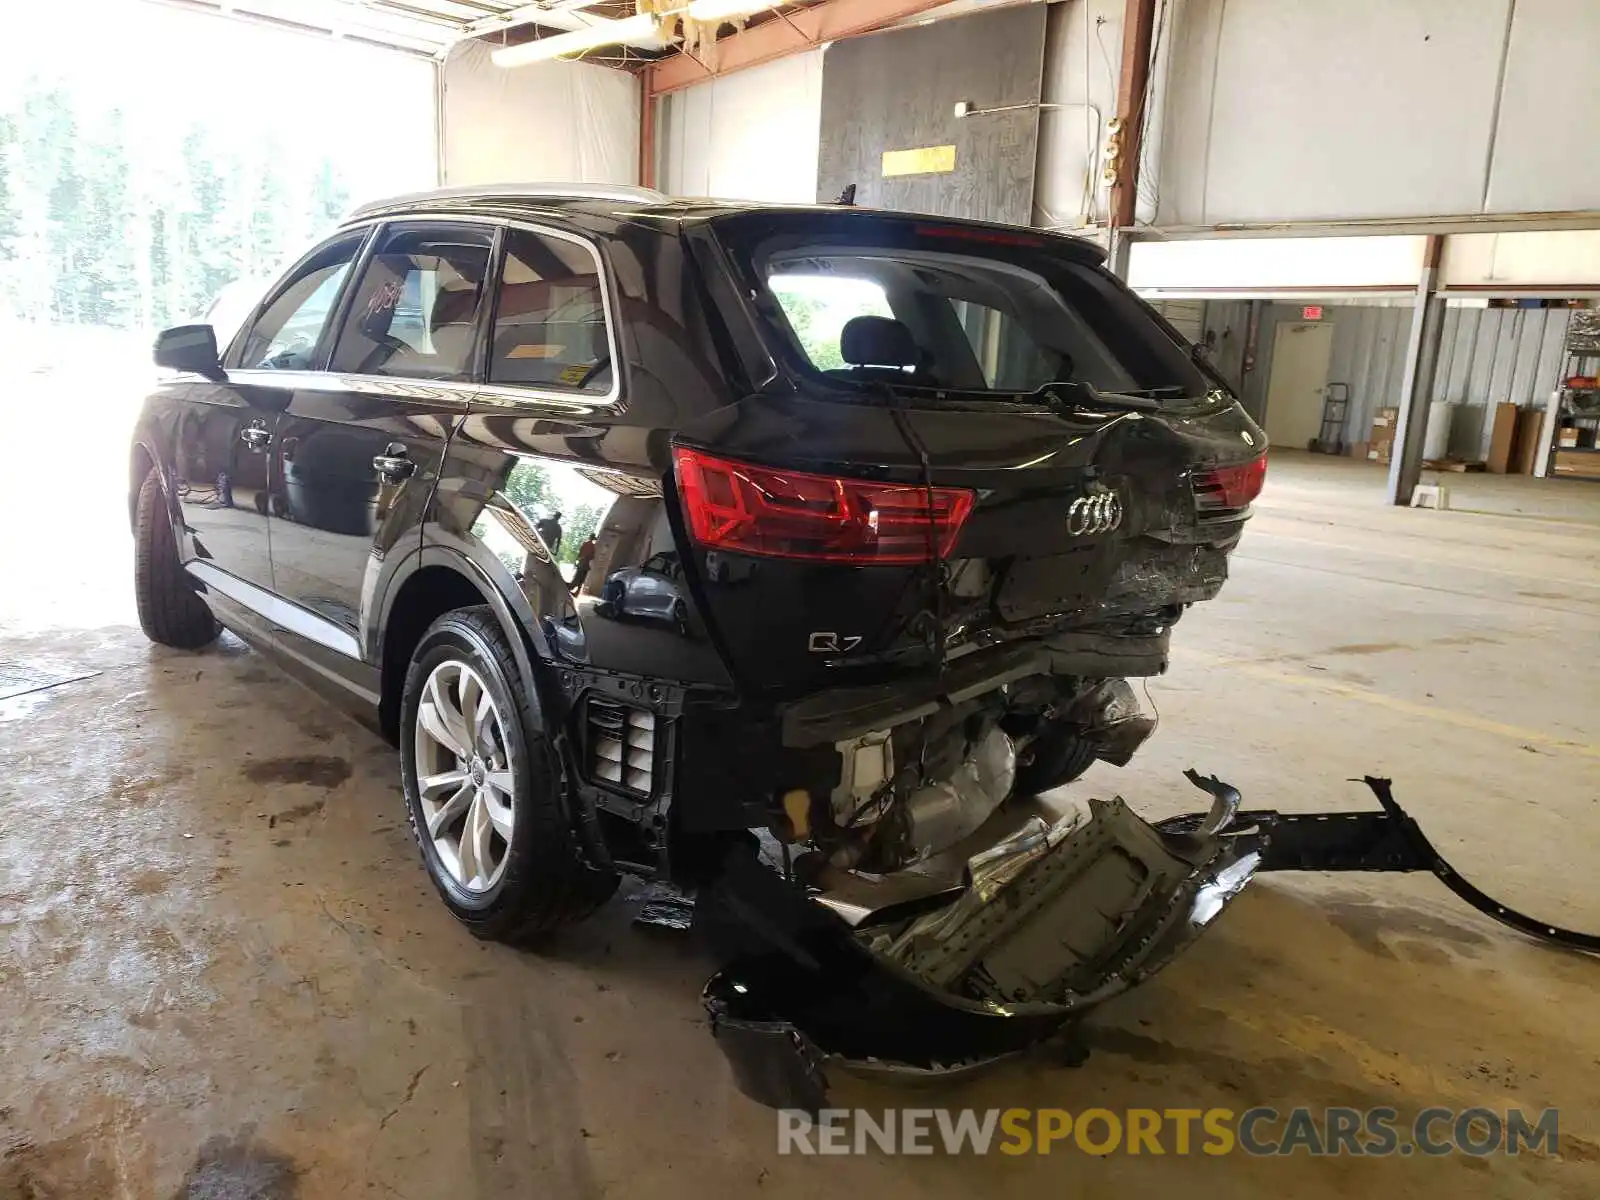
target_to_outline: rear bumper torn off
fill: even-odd
[[[969,860],[966,885],[955,899],[931,913],[890,922],[850,924],[767,869],[747,849],[730,859],[722,878],[700,896],[695,917],[728,962],[708,983],[702,998],[742,1091],[771,1106],[816,1109],[825,1102],[828,1065],[905,1076],[942,1076],[987,1064],[1050,1038],[1090,1009],[1161,969],[1203,929],[1258,871],[1430,872],[1465,904],[1529,937],[1570,950],[1600,955],[1600,935],[1559,927],[1494,900],[1462,877],[1393,798],[1389,779],[1364,777],[1381,811],[1294,814],[1240,809],[1237,790],[1189,771],[1189,780],[1215,797],[1212,809],[1147,825],[1119,802],[1090,802],[1089,814],[1028,830]]]
[[[730,1061],[742,1091],[771,1106],[817,1108],[827,1095],[826,1067],[903,1075],[944,1075],[981,1066],[1050,1039],[1090,1009],[1153,974],[1174,958],[1248,881],[1261,858],[1255,839],[1219,836],[1211,827],[1162,835],[1118,801],[1098,802],[1049,826],[1037,819],[1008,840],[969,860],[965,889],[944,907],[912,917],[870,918],[855,927],[769,870],[749,849],[737,851],[697,903],[696,922],[727,964],[708,982],[703,996],[717,1041]]]

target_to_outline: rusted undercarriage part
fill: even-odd
[[[1429,871],[1475,909],[1531,936],[1563,946],[1600,954],[1600,937],[1555,927],[1498,904],[1459,876],[1394,800],[1388,779],[1366,777],[1382,812],[1302,814],[1239,810],[1240,794],[1226,783],[1187,772],[1189,780],[1215,798],[1212,809],[1147,826],[1119,803],[1092,803],[1090,821],[1049,831],[1045,852],[977,865],[961,901],[894,927],[888,940],[848,923],[797,891],[742,846],[732,854],[719,881],[699,894],[695,922],[729,964],[708,982],[703,995],[716,1037],[746,1095],[776,1107],[820,1108],[827,1098],[827,1065],[896,1076],[950,1076],[1019,1053],[1062,1033],[1090,1009],[1159,970],[1193,939],[1258,870],[1351,871]],[[987,908],[982,892],[1004,900]]]
[[[1255,838],[1263,851],[1259,871],[1313,871],[1430,872],[1463,901],[1489,917],[1534,938],[1571,949],[1600,954],[1600,937],[1551,925],[1499,903],[1463,878],[1435,849],[1415,821],[1394,799],[1390,779],[1368,776],[1361,780],[1371,789],[1383,811],[1309,814],[1285,814],[1270,810],[1244,810],[1232,814],[1228,835]],[[1192,814],[1163,820],[1156,827],[1164,833],[1182,833],[1199,827],[1206,820],[1204,815]]]
[[[742,1091],[772,1106],[816,1108],[826,1099],[825,1062],[836,1061],[853,1070],[903,1075],[945,1075],[986,1064],[1045,1042],[1093,1007],[1158,971],[1177,955],[1245,884],[1259,858],[1249,838],[1221,838],[1205,827],[1163,836],[1117,800],[1063,818],[1051,827],[1039,821],[969,863],[969,881],[958,899],[931,896],[921,915],[898,908],[853,925],[782,879],[743,845],[732,852],[717,880],[698,895],[695,925],[728,965],[708,982],[704,995],[714,1034],[730,1061]]]

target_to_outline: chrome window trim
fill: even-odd
[[[351,659],[360,660],[360,643],[356,636],[340,626],[289,601],[204,560],[195,560],[185,565],[187,572],[202,583],[257,613],[272,623]]]
[[[512,199],[537,202],[543,200],[593,200],[631,204],[658,205],[672,203],[672,197],[656,189],[630,185],[548,181],[543,182],[450,186],[396,195],[363,204],[351,212],[352,218],[364,218],[423,203],[453,200],[479,200]]]
[[[357,393],[402,400],[410,399],[426,402],[457,402],[464,408],[477,403],[503,407],[524,406],[536,403],[545,408],[558,407],[574,413],[593,413],[596,409],[611,407],[596,397],[586,397],[580,393],[545,393],[507,386],[477,384],[473,382],[311,371],[234,370],[228,373],[230,384],[241,386],[332,393]]]

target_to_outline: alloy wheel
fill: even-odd
[[[514,818],[515,777],[510,762],[504,717],[479,674],[465,662],[450,659],[436,666],[427,679],[415,719],[415,762],[417,785],[428,835],[447,874],[466,891],[480,893],[491,889],[503,875],[509,854]]]

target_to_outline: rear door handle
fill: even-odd
[[[271,442],[272,434],[268,429],[261,425],[252,424],[243,428],[239,433],[240,440],[254,449],[263,449]]]
[[[399,483],[410,477],[416,471],[416,463],[410,459],[407,447],[400,443],[391,443],[385,453],[374,457],[373,464],[376,471],[388,482]]]

